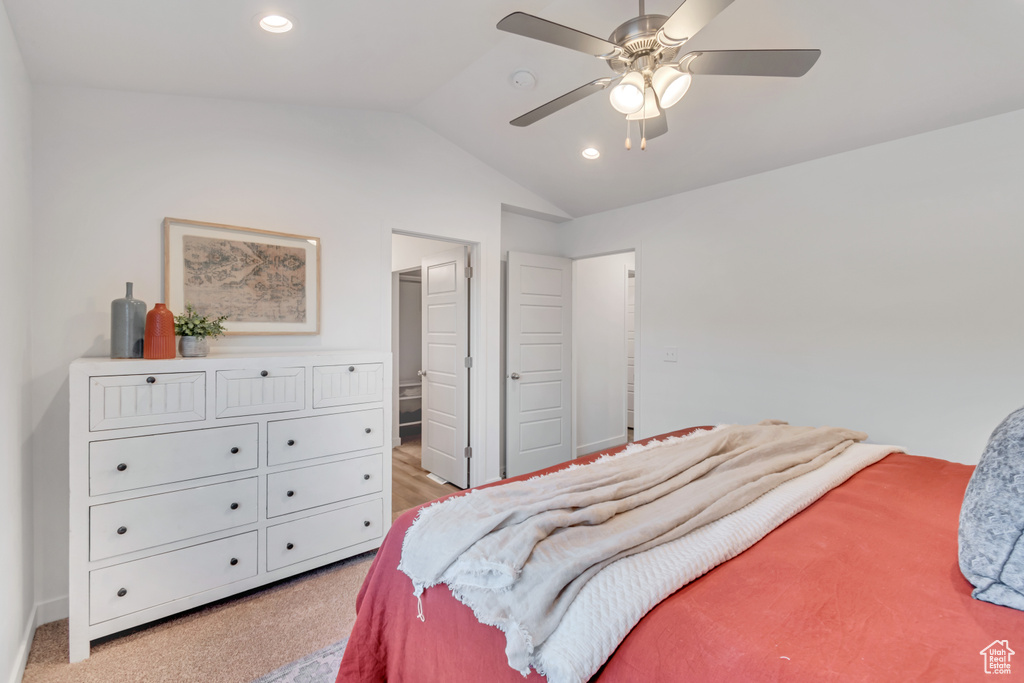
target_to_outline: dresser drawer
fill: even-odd
[[[301,367],[271,368],[261,369],[223,370],[216,372],[216,418],[263,414],[299,410],[305,408],[305,368]]]
[[[380,492],[382,488],[382,453],[344,461],[285,471],[268,475],[267,492],[267,517],[274,517],[356,497]]]
[[[268,462],[270,466],[365,449],[378,448],[383,445],[383,412],[380,408],[347,413],[335,414],[268,422]]]
[[[90,430],[95,431],[186,422],[205,419],[205,372],[101,376],[91,377],[89,406]]]
[[[257,518],[257,477],[245,479],[90,507],[90,560],[96,560],[256,522]]]
[[[99,495],[251,469],[258,467],[258,424],[234,426],[93,442],[89,444],[90,495]]]
[[[367,363],[365,364],[318,366],[312,367],[313,395],[313,409],[382,401],[383,394],[383,363]]]
[[[340,550],[352,545],[380,538],[383,532],[383,515],[381,498],[376,500],[294,521],[267,527],[267,570],[271,571],[315,557]]]
[[[95,624],[257,575],[257,531],[248,533],[90,572],[89,581],[89,603],[90,623]]]

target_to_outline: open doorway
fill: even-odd
[[[627,266],[626,277],[626,316],[627,376],[626,382],[627,404],[626,422],[627,432],[627,442],[634,442],[635,367],[635,348],[636,344],[635,333],[635,290],[635,257],[633,268]]]
[[[392,333],[393,387],[392,469],[393,517],[407,509],[458,490],[467,484],[463,450],[468,442],[468,365],[461,356],[468,358],[469,322],[467,271],[463,262],[468,258],[468,245],[395,233],[392,237]]]
[[[576,456],[614,447],[632,440],[633,410],[635,287],[636,262],[634,251],[574,260],[573,318],[574,334],[574,388]]]

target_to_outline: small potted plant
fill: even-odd
[[[225,330],[222,323],[226,320],[228,316],[221,316],[214,318],[199,314],[190,303],[186,303],[186,313],[174,317],[175,327],[175,334],[181,336],[179,349],[182,357],[205,357],[209,351],[208,338],[216,338],[224,334]]]

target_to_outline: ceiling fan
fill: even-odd
[[[646,149],[646,140],[667,133],[667,124],[664,110],[676,104],[686,93],[693,75],[734,75],[796,77],[804,75],[821,55],[818,49],[768,50],[727,50],[682,52],[682,46],[726,8],[734,0],[686,0],[669,16],[645,13],[645,0],[639,0],[639,15],[627,21],[614,30],[607,40],[522,12],[514,12],[498,22],[497,29],[583,52],[603,59],[617,76],[599,78],[542,105],[510,122],[514,126],[528,126],[547,116],[610,86],[610,100],[613,107],[627,118],[626,148],[630,149],[629,122],[638,120],[641,130],[641,149]]]

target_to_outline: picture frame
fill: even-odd
[[[168,217],[164,219],[164,296],[167,307],[177,315],[185,312],[185,303],[192,304],[201,315],[229,317],[224,324],[227,335],[317,335],[320,331],[320,238]]]

